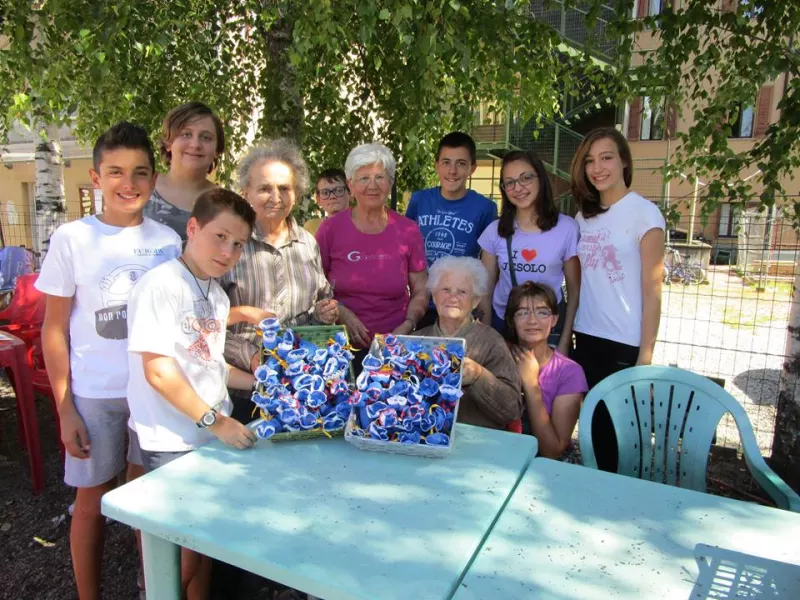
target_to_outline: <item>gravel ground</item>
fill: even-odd
[[[792,300],[791,285],[768,286],[764,292],[758,293],[727,267],[719,266],[709,269],[709,283],[697,286],[685,286],[677,282],[664,288],[660,330],[654,357],[655,364],[673,364],[695,372],[725,380],[725,389],[741,402],[750,417],[762,454],[771,455],[780,373],[785,360],[787,327]],[[718,444],[728,447],[739,447],[739,438],[732,420],[724,419],[718,431]]]

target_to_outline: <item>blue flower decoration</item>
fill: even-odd
[[[439,390],[441,395],[442,399],[450,403],[454,403],[463,396],[463,391],[456,387],[448,385],[442,385]]]
[[[419,390],[422,395],[426,397],[431,397],[437,394],[439,390],[439,386],[437,382],[430,378],[425,378],[419,386]]]
[[[298,419],[298,424],[301,429],[306,430],[314,429],[317,425],[317,419],[315,415],[311,413],[306,413]]]
[[[447,353],[451,355],[460,360],[463,360],[464,356],[464,347],[461,343],[457,342],[450,342],[446,347]]]
[[[282,426],[278,419],[273,418],[273,419],[259,423],[256,427],[255,432],[257,437],[261,439],[268,439],[276,433],[280,433]]]
[[[401,444],[410,445],[420,444],[421,436],[419,432],[411,431],[407,432],[399,433],[398,440]]]
[[[369,424],[368,432],[371,438],[383,441],[388,441],[389,437],[388,433],[385,428],[381,426],[375,422]]]
[[[308,356],[308,350],[303,347],[291,350],[287,353],[287,357],[286,359],[289,364],[305,360]]]
[[[374,372],[381,368],[384,362],[379,358],[371,354],[367,354],[363,360],[362,365],[364,371]]]
[[[277,334],[281,327],[279,319],[273,317],[262,320],[257,327],[264,333],[272,333]]]
[[[428,445],[439,446],[446,446],[450,444],[450,439],[448,435],[440,432],[427,435],[424,442]]]
[[[305,404],[307,408],[312,409],[318,408],[325,404],[327,400],[327,397],[325,393],[321,391],[314,391],[309,394]]]
[[[323,419],[323,427],[326,431],[330,431],[340,429],[345,426],[345,420],[339,415],[335,412],[329,412]]]

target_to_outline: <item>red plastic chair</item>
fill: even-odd
[[[23,449],[27,449],[34,492],[38,494],[44,489],[44,472],[40,448],[39,433],[35,407],[35,398],[28,361],[28,348],[23,340],[11,334],[3,332],[0,336],[0,367],[5,369],[15,393],[20,441]]]
[[[46,301],[46,295],[35,288],[34,283],[39,276],[35,273],[18,276],[13,297],[8,307],[0,312],[0,321],[8,322],[0,325],[0,329],[16,335],[23,331],[35,329],[40,329],[44,321]]]
[[[60,420],[54,394],[52,390],[48,374],[46,370],[43,353],[41,335],[41,330],[29,330],[19,335],[20,339],[24,340],[27,346],[27,360],[30,370],[31,376],[31,380],[34,391],[50,399],[53,405],[53,409],[55,417],[57,437],[62,461],[63,462],[65,454],[65,449],[61,440],[60,433]]]

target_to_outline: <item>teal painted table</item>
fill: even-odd
[[[249,451],[235,451],[215,442],[103,496],[103,514],[142,531],[148,600],[177,599],[179,588],[178,546],[185,546],[324,599],[448,599],[537,449],[535,438],[458,424],[453,455],[440,460],[360,451],[341,440],[272,443],[263,441]]]
[[[509,600],[552,599],[565,600],[620,599],[675,600],[753,598],[780,598],[798,600],[800,592],[800,514],[690,491],[539,458],[533,461],[454,596],[454,600]]]

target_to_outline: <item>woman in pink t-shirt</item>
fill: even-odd
[[[572,434],[577,422],[583,397],[588,390],[586,379],[581,366],[557,350],[548,346],[547,339],[558,318],[555,292],[546,285],[528,281],[512,289],[508,301],[507,339],[511,344],[511,353],[515,360],[521,381],[527,414],[522,416],[530,423],[530,431],[538,440],[540,457],[558,458],[569,448]]]
[[[395,174],[395,160],[387,147],[377,143],[359,145],[349,153],[345,165],[348,185],[356,205],[327,219],[320,225],[317,236],[324,271],[334,291],[334,297],[339,303],[340,320],[347,328],[351,343],[362,349],[368,348],[375,333],[409,334],[414,331],[418,322],[426,312],[428,299],[426,288],[427,279],[425,249],[420,231],[415,222],[386,207]]]

